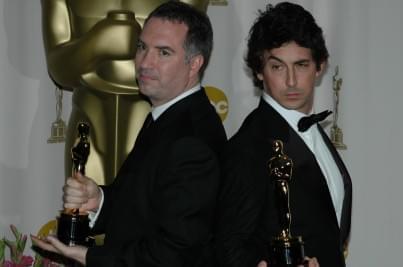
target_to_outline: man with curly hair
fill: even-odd
[[[268,5],[266,10],[260,12],[249,33],[246,62],[253,76],[254,84],[263,91],[259,106],[249,114],[238,131],[230,140],[224,157],[223,170],[224,174],[219,201],[217,232],[217,256],[222,266],[261,266],[270,265],[270,241],[283,230],[276,201],[275,181],[269,178],[269,160],[273,158],[273,141],[280,140],[283,144],[283,151],[293,162],[292,176],[289,182],[289,204],[291,215],[290,231],[293,236],[302,236],[304,241],[305,255],[310,258],[309,266],[317,266],[332,267],[345,266],[344,252],[350,231],[352,190],[350,177],[340,157],[322,128],[315,120],[312,125],[298,122],[304,117],[313,114],[315,85],[323,73],[327,63],[328,53],[322,31],[311,14],[301,6],[286,2],[275,5]],[[316,116],[323,120],[329,112]]]

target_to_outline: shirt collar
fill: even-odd
[[[295,130],[298,132],[298,125],[297,127],[299,120],[303,117],[307,115],[303,113],[295,110],[289,109],[287,109],[282,106],[268,94],[264,91],[263,92],[262,97],[264,101],[274,108],[290,125]],[[313,112],[311,110],[310,114]]]
[[[182,99],[200,90],[201,90],[201,86],[199,82],[198,84],[182,93],[171,100],[159,106],[151,108],[151,113],[154,120],[155,121],[156,120],[171,106]]]

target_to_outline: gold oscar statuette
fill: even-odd
[[[88,214],[80,212],[79,209],[64,209],[58,218],[57,233],[57,238],[65,244],[70,246],[79,245],[90,246],[92,241],[89,237],[90,230]],[[79,172],[84,175],[85,173],[85,166],[90,152],[89,133],[89,127],[86,123],[80,122],[77,127],[78,133],[78,137],[76,143],[76,145],[71,148],[71,155],[73,167],[73,172]]]
[[[330,131],[331,141],[336,148],[339,149],[347,149],[347,147],[343,142],[343,134],[342,129],[338,127],[337,123],[338,117],[339,97],[340,89],[341,91],[341,86],[343,81],[342,78],[337,78],[338,74],[339,74],[339,70],[338,66],[336,66],[335,71],[335,73],[333,77],[333,98],[334,102],[333,119],[333,123]]]
[[[292,236],[290,231],[292,218],[290,209],[289,196],[289,182],[291,181],[293,165],[292,159],[283,153],[283,143],[279,140],[275,140],[273,143],[274,156],[269,160],[269,176],[275,187],[275,200],[281,229],[279,234],[271,240],[269,255],[269,263],[270,267],[292,267],[304,264],[304,244],[301,236]]]
[[[56,87],[55,89],[56,97],[56,120],[52,123],[51,130],[51,136],[48,138],[47,143],[58,143],[63,142],[65,141],[66,131],[66,124],[62,118],[61,116],[62,110],[62,106],[63,92],[60,88]]]

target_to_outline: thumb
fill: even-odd
[[[258,265],[257,267],[267,267],[267,263],[265,261],[261,261]]]
[[[83,174],[81,172],[77,171],[74,172],[74,177],[79,180],[83,178]]]
[[[75,172],[74,176],[78,181],[82,183],[86,183],[86,182],[88,178],[85,176],[80,172]]]
[[[66,250],[66,245],[64,244],[55,237],[51,235],[50,235],[46,237],[46,241],[50,243],[58,253],[63,254],[64,254],[65,248]]]

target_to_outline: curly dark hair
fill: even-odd
[[[327,61],[329,55],[326,46],[322,30],[316,23],[315,19],[309,12],[299,5],[287,2],[283,2],[274,6],[270,4],[266,6],[266,11],[258,10],[258,16],[249,32],[247,47],[247,53],[245,59],[247,65],[252,72],[254,85],[263,90],[263,82],[257,78],[257,74],[262,72],[264,66],[263,55],[265,51],[269,51],[274,48],[278,48],[285,44],[293,41],[303,47],[310,49],[318,70],[320,69],[320,64]]]

